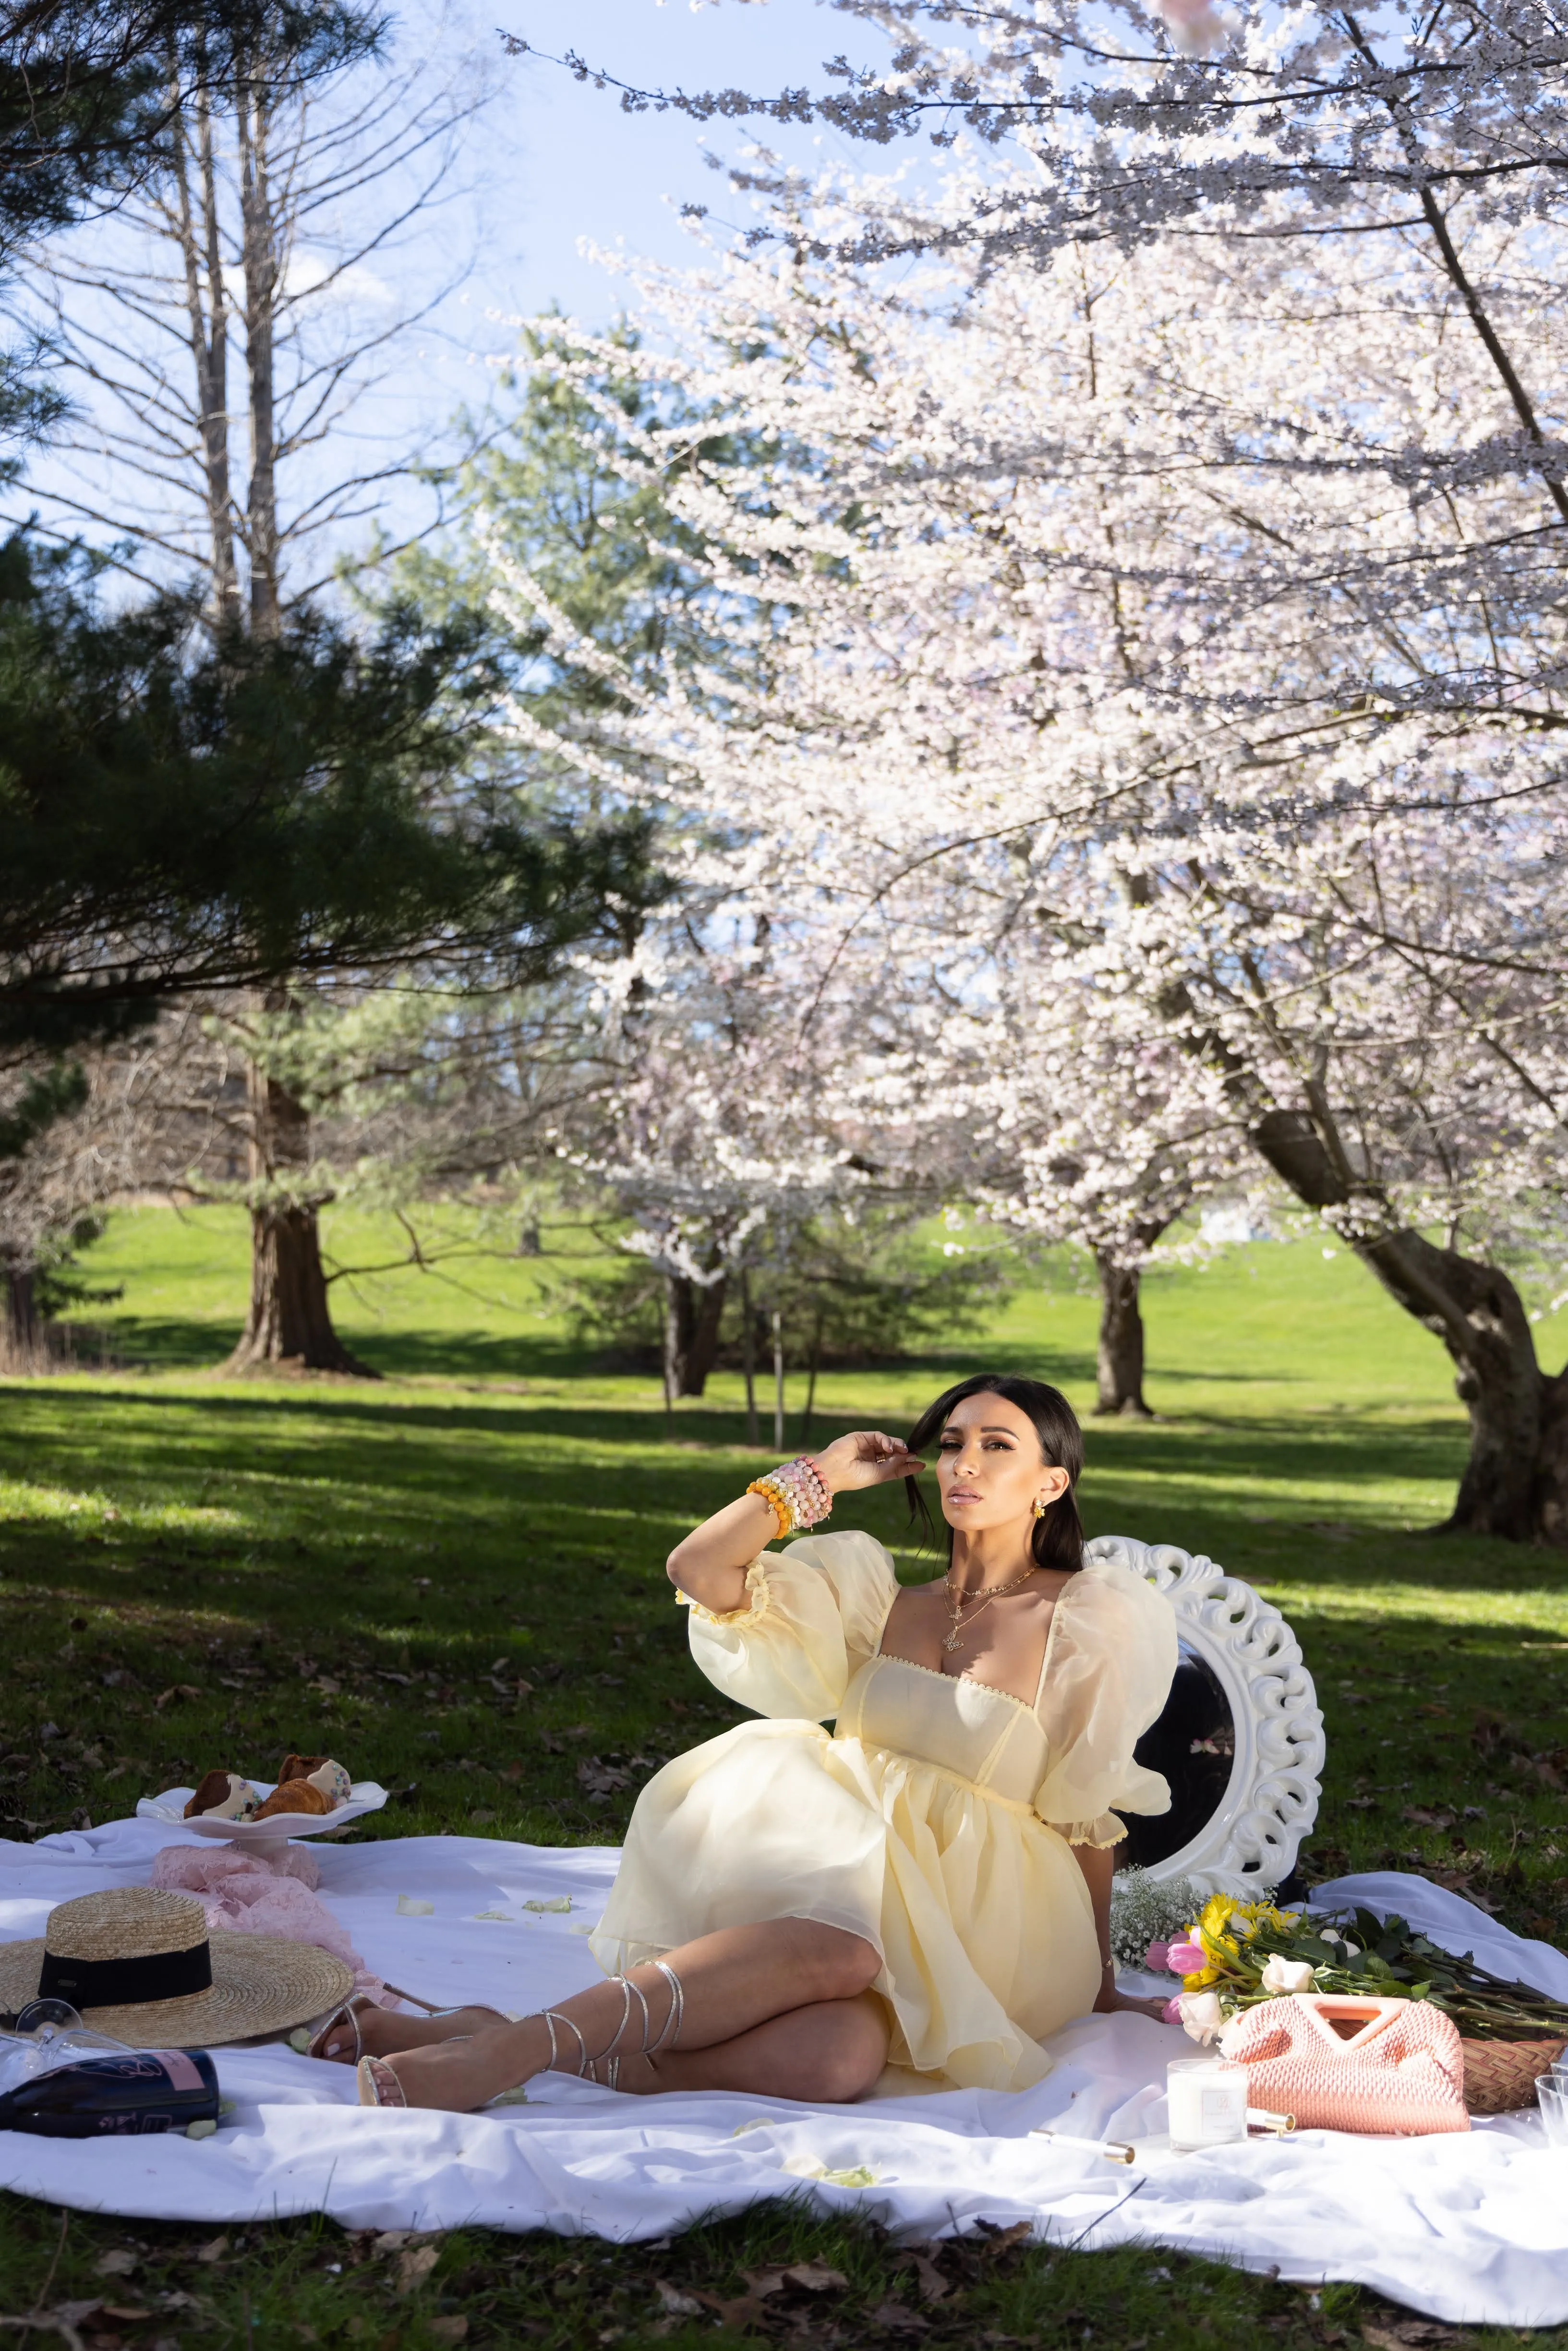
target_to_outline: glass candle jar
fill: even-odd
[[[1243,2141],[1247,2136],[1248,2068],[1219,2056],[1174,2060],[1166,2065],[1169,2139],[1172,2148],[1179,2153]]]

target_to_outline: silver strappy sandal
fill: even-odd
[[[358,2064],[365,2055],[359,2019],[368,2011],[379,2009],[381,2004],[367,1993],[354,1993],[331,2014],[308,2044],[307,2053],[313,2058]],[[415,2002],[432,2022],[470,2011],[495,2017],[499,2023],[514,2021],[505,2012],[476,2001],[462,2002],[459,2006],[443,2009],[420,2001]],[[353,2038],[352,2053],[329,2059],[327,2044],[333,2033],[345,2023],[351,2028]],[[412,2000],[413,1996],[400,1993],[396,1996]]]
[[[560,2064],[556,2034],[557,2023],[568,2027],[578,2043],[578,2061],[572,2070],[579,2078],[590,2079],[612,2090],[618,2090],[622,2059],[618,2048],[631,2021],[632,1999],[636,2000],[641,2014],[641,2041],[635,2054],[651,2059],[664,2048],[675,2046],[684,2017],[684,1991],[677,1972],[663,1959],[650,1962],[666,1978],[672,1995],[664,2024],[656,2040],[651,2040],[651,2013],[645,1993],[624,1975],[616,1978],[622,1989],[622,2011],[614,2032],[605,2048],[590,2059],[583,2036],[573,2020],[552,2011],[540,2011],[549,2032],[550,2054],[547,2070],[569,2070]],[[602,2078],[596,2069],[602,2064],[606,2068]]]
[[[538,2011],[549,2034],[549,2055],[546,2070],[567,2071],[617,2091],[622,2061],[617,2048],[630,2022],[633,1998],[641,2011],[642,2031],[637,2055],[652,2058],[677,2043],[684,2017],[684,1991],[677,1972],[663,1959],[650,1962],[665,1977],[670,1988],[670,2007],[657,2039],[652,2038],[651,2012],[643,1991],[623,1976],[617,1978],[622,1988],[622,2012],[608,2044],[591,2059],[584,2038],[575,2021],[556,2011]],[[356,2076],[359,2102],[364,2107],[407,2108],[408,2100],[393,2066],[386,2058],[360,2054],[356,2063]],[[575,2066],[562,2066],[556,2027],[564,2026],[578,2043]],[[473,2035],[462,2035],[443,2045],[452,2045]],[[601,2064],[606,2068],[602,2081],[595,2069]]]

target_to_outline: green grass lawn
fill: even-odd
[[[662,1563],[674,1539],[773,1457],[747,1447],[739,1378],[722,1373],[668,1425],[653,1381],[597,1372],[556,1313],[551,1283],[591,1246],[579,1229],[548,1227],[543,1259],[454,1255],[436,1269],[347,1275],[333,1290],[340,1331],[383,1381],[229,1382],[212,1374],[239,1330],[248,1279],[243,1218],[148,1207],[118,1214],[90,1268],[124,1295],[93,1312],[113,1367],[0,1385],[0,1614],[11,1667],[0,1708],[0,1813],[12,1838],[131,1810],[136,1796],[225,1762],[267,1776],[287,1747],[324,1750],[397,1792],[366,1835],[470,1830],[555,1844],[617,1838],[641,1780],[665,1756],[739,1718],[691,1668]],[[1303,1245],[1255,1247],[1147,1284],[1153,1424],[1092,1423],[1083,1499],[1088,1526],[1205,1551],[1276,1600],[1298,1631],[1328,1719],[1329,1763],[1310,1872],[1397,1865],[1455,1883],[1523,1930],[1563,1939],[1568,1902],[1563,1735],[1568,1562],[1500,1544],[1434,1538],[1464,1455],[1464,1422],[1443,1353],[1348,1260]],[[665,2253],[492,2236],[447,2239],[432,2275],[399,2294],[396,2256],[321,2223],[234,2233],[221,2259],[196,2262],[202,2234],[71,2218],[49,2294],[82,2297],[104,2249],[131,2245],[145,2287],[195,2295],[164,2338],[214,2326],[245,2342],[404,2345],[467,2340],[740,2342],[747,2326],[826,2344],[909,2340],[1196,2345],[1202,2336],[1328,2343],[1395,2323],[1375,2296],[1307,2296],[1205,2265],[1129,2255],[1067,2256],[976,2243],[941,2254],[942,2294],[867,2237],[773,2211],[682,2240]],[[1066,1260],[1005,1310],[986,1339],[916,1363],[822,1377],[817,1427],[904,1424],[946,1379],[991,1364],[1053,1378],[1085,1412],[1092,1400],[1094,1303]],[[57,2215],[15,2202],[7,2209],[5,2309],[35,2308],[61,2228]],[[781,2292],[744,2313],[745,2272],[806,2257],[827,2260],[847,2286]],[[395,1231],[345,1216],[328,1233],[338,1260],[364,1269],[401,1254]],[[917,1573],[896,1495],[851,1498],[838,1520],[872,1528]],[[712,2297],[698,2318],[666,2307],[670,2291]]]

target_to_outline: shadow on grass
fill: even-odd
[[[603,1349],[563,1336],[557,1331],[528,1331],[522,1314],[512,1332],[461,1331],[431,1326],[401,1330],[361,1325],[345,1314],[341,1332],[357,1355],[385,1378],[556,1380],[605,1375]],[[128,1367],[197,1374],[216,1369],[239,1338],[241,1323],[198,1318],[125,1314],[106,1326],[83,1324],[84,1353],[96,1355],[101,1330],[112,1354]],[[855,1369],[906,1374],[928,1373],[936,1394],[944,1384],[979,1371],[1004,1369],[1074,1386],[1093,1385],[1096,1361],[1091,1350],[1009,1341],[956,1348]],[[1174,1383],[1207,1376],[1246,1385],[1246,1374],[1192,1374],[1177,1370],[1157,1375]],[[792,1368],[791,1384],[798,1386],[801,1374]],[[656,1383],[658,1374],[651,1370],[642,1375]]]
[[[527,1537],[660,1564],[675,1533],[733,1497],[747,1467],[770,1456],[747,1447],[742,1414],[685,1407],[668,1444],[659,1410],[452,1393],[428,1400],[333,1384],[215,1382],[194,1393],[16,1384],[0,1406],[0,1459],[16,1478],[137,1509],[220,1505],[247,1549],[282,1539],[340,1549],[375,1543],[509,1544]],[[1464,1454],[1451,1420],[1387,1423],[1339,1416],[1321,1426],[1270,1420],[1241,1426],[1120,1425],[1092,1434],[1083,1505],[1092,1531],[1114,1531],[1206,1552],[1256,1581],[1354,1589],[1358,1583],[1449,1588],[1473,1581],[1510,1591],[1562,1592],[1568,1561],[1500,1542],[1432,1537],[1388,1524],[1387,1484],[1396,1479],[1443,1498]],[[836,1522],[865,1526],[900,1551],[912,1550],[901,1490],[844,1498]]]
[[[195,1391],[14,1386],[0,1418],[0,1450],[9,1429],[26,1436],[16,1474],[39,1478],[50,1464],[77,1476],[87,1455],[96,1479],[111,1483],[129,1466],[153,1467],[172,1489],[189,1479],[194,1455],[208,1470],[215,1455],[245,1475],[359,1482],[388,1478],[388,1450],[396,1447],[395,1486],[475,1486],[472,1449],[454,1439],[491,1437],[499,1449],[486,1458],[483,1482],[523,1475],[549,1483],[549,1469],[532,1459],[537,1447],[567,1447],[574,1465],[566,1482],[579,1504],[591,1508],[619,1479],[654,1476],[689,1494],[695,1516],[734,1489],[737,1453],[747,1461],[771,1458],[770,1445],[748,1446],[743,1413],[685,1407],[668,1426],[655,1403],[562,1405],[553,1400],[449,1392],[428,1400],[325,1383],[214,1382]],[[1390,1479],[1442,1491],[1463,1468],[1463,1440],[1451,1420],[1356,1421],[1345,1416],[1322,1425],[1260,1420],[1244,1426],[1123,1424],[1089,1433],[1084,1509],[1103,1524],[1108,1509],[1148,1537],[1201,1548],[1214,1530],[1252,1526],[1264,1506],[1283,1522],[1341,1518],[1347,1509],[1363,1512],[1367,1534],[1376,1532]],[[580,1485],[583,1451],[610,1455],[590,1494]],[[848,1421],[821,1415],[812,1432],[819,1439]],[[163,1451],[162,1429],[179,1432],[177,1459]]]
[[[353,1352],[383,1377],[501,1380],[593,1376],[600,1364],[596,1351],[551,1333],[455,1333],[434,1330],[402,1332],[354,1329],[350,1324],[342,1333]],[[221,1323],[201,1318],[161,1318],[125,1315],[108,1324],[82,1324],[81,1353],[95,1359],[101,1346],[125,1368],[195,1374],[216,1371],[240,1337],[241,1322]]]

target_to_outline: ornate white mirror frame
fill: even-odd
[[[1184,1649],[1211,1671],[1228,1705],[1234,1727],[1234,1759],[1224,1795],[1202,1828],[1179,1849],[1145,1868],[1156,1881],[1187,1877],[1207,1891],[1253,1896],[1286,1879],[1316,1818],[1325,1748],[1322,1713],[1296,1638],[1277,1608],[1207,1557],[1191,1555],[1173,1545],[1149,1545],[1130,1538],[1103,1535],[1086,1545],[1087,1558],[1124,1563],[1166,1594],[1176,1610]]]

